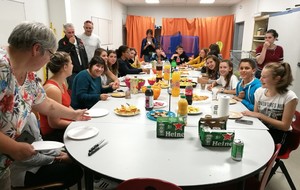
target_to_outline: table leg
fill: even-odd
[[[244,190],[245,186],[245,180],[240,180],[242,181],[239,181],[237,185],[238,189],[239,190]]]
[[[84,168],[85,184],[85,189],[88,190],[92,190],[94,189],[93,184],[93,172],[89,169],[85,167]]]

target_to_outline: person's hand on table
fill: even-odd
[[[234,99],[240,102],[243,100],[244,99],[242,99],[237,96],[233,96],[232,99]]]
[[[100,94],[100,100],[104,100],[102,101],[108,100],[106,99],[110,96],[107,94]]]
[[[238,94],[238,98],[243,99],[244,99],[245,95],[245,93],[246,92],[242,91]]]
[[[77,121],[83,121],[90,120],[91,118],[88,114],[87,109],[80,109],[76,110],[72,110],[75,112],[74,120]]]
[[[109,84],[112,88],[114,90],[118,89],[119,87],[119,82],[113,82]]]
[[[249,110],[241,112],[244,116],[248,116],[258,118],[259,114],[258,112],[248,111]]]
[[[213,87],[213,85],[212,84],[208,84],[207,86],[207,90],[211,91]]]

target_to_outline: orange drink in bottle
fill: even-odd
[[[178,97],[180,93],[180,72],[176,71],[174,71],[172,75],[172,88],[171,93],[173,97]]]
[[[170,78],[171,69],[171,65],[169,64],[165,64],[164,67],[163,72],[164,70],[164,75],[163,76],[164,80],[169,80]]]

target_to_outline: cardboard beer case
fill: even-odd
[[[198,130],[200,139],[202,146],[223,147],[228,147],[232,146],[232,143],[234,139],[235,133],[233,130],[226,130],[226,125],[228,117],[229,116],[224,116],[226,117],[213,118],[209,117],[201,118],[199,121],[198,126]]]
[[[158,117],[157,120],[157,126],[156,133],[158,138],[184,138],[184,129],[185,125],[183,120],[181,118],[177,117]]]

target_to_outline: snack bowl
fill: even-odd
[[[139,80],[138,85],[138,90],[140,90],[143,85],[144,87],[145,81],[144,79],[137,79]],[[126,78],[125,81],[126,86],[129,88],[130,88],[130,78]]]
[[[148,78],[148,83],[149,85],[153,85],[156,81],[156,79],[154,78],[150,78],[149,80]]]

